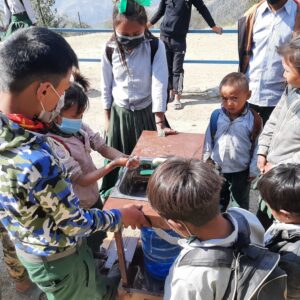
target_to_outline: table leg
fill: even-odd
[[[118,256],[119,266],[121,273],[122,284],[124,287],[128,286],[129,281],[128,280],[128,274],[126,265],[126,261],[125,257],[124,248],[121,229],[119,231],[114,233],[115,240],[116,242],[117,252]]]

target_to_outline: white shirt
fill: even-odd
[[[110,109],[113,102],[119,106],[133,111],[144,109],[152,104],[152,112],[166,112],[167,98],[168,71],[165,47],[162,41],[159,40],[159,45],[151,66],[151,48],[149,40],[145,40],[143,43],[129,53],[125,53],[125,57],[128,68],[128,71],[122,64],[118,50],[114,42],[108,45],[114,48],[112,56],[112,64],[108,59],[105,51],[102,58],[102,104],[104,109]]]
[[[276,106],[285,88],[285,80],[283,76],[284,70],[282,64],[282,58],[277,52],[277,48],[290,41],[294,27],[297,8],[297,4],[292,0],[288,0],[282,8],[275,12],[272,11],[268,5],[267,1],[260,6],[257,11],[255,21],[253,28],[253,44],[252,48],[253,54],[250,60],[247,75],[249,79],[249,86],[252,93],[251,97],[248,101],[249,103],[263,107],[272,107]]]
[[[20,0],[7,0],[7,5],[8,3],[9,9],[6,5],[4,0],[4,9],[5,19],[4,21],[6,26],[9,25],[11,17],[14,14],[18,14],[26,11],[32,23],[35,24],[36,22],[36,18],[30,2],[29,0],[23,0],[24,6],[22,4]]]
[[[214,246],[229,247],[235,242],[238,236],[238,223],[230,214],[231,211],[235,210],[240,213],[246,218],[250,228],[250,238],[251,244],[255,244],[261,246],[263,245],[264,229],[254,214],[240,208],[230,208],[228,211],[228,217],[234,228],[233,232],[229,236],[224,239],[217,239],[205,241],[196,240],[190,243],[188,243],[186,239],[179,240],[179,244],[183,247],[183,249],[174,263],[170,270],[165,283],[164,300],[222,300],[229,282],[231,270],[230,268],[217,268],[193,266],[182,266],[178,269],[177,265],[185,254],[191,250],[198,247],[210,247]]]

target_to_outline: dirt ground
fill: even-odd
[[[167,117],[172,127],[178,131],[183,132],[204,133],[212,110],[219,106],[218,91],[218,85],[221,79],[228,73],[237,70],[237,65],[219,65],[185,64],[185,73],[183,101],[184,108],[176,112],[170,104],[167,113]],[[226,34],[219,36],[212,34],[189,34],[187,42],[188,47],[186,59],[214,59],[237,60],[237,34]],[[100,63],[81,63],[80,67],[83,73],[90,79],[92,88],[89,93],[90,101],[90,107],[84,117],[85,121],[96,131],[101,131],[104,124],[100,98],[100,90],[101,86],[100,77]],[[109,39],[110,34],[89,34],[78,36],[68,37],[67,39],[78,55],[79,58],[100,58],[106,41]],[[3,260],[2,248],[0,251],[0,283],[2,291],[2,299],[0,295],[0,300],[25,300],[15,294],[13,281],[8,277]],[[255,206],[257,195],[252,193],[251,199],[252,205],[252,210],[255,210]],[[94,160],[99,167],[102,163],[102,158],[98,155],[94,155]]]

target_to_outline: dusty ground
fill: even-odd
[[[172,127],[178,131],[185,132],[204,133],[212,110],[219,106],[219,101],[217,95],[217,87],[221,79],[228,73],[237,70],[237,65],[211,65],[187,64],[185,67],[185,85],[183,99],[184,108],[179,111],[175,111],[170,105],[167,114],[168,119]],[[186,59],[216,59],[237,60],[237,36],[234,34],[227,34],[222,36],[218,36],[213,34],[202,35],[198,34],[190,34],[187,41],[188,47]],[[100,99],[100,63],[81,63],[81,71],[91,80],[92,88],[89,94],[90,98],[90,107],[85,116],[85,121],[95,130],[103,130],[103,116]],[[80,58],[100,58],[102,53],[105,41],[109,39],[110,34],[91,34],[66,38],[75,50]],[[8,277],[2,257],[2,249],[0,249],[0,282],[3,300],[22,300],[14,291],[14,283]],[[94,158],[98,166],[103,162],[99,155],[95,155]],[[255,203],[256,196],[252,196],[252,202]]]

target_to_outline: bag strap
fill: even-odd
[[[150,40],[151,56],[151,65],[153,64],[154,58],[157,52],[159,45],[159,39],[157,38],[152,38],[154,39]],[[114,50],[114,48],[107,45],[106,46],[105,50],[106,54],[106,55],[111,65],[112,65],[112,57]]]
[[[221,112],[221,109],[217,109],[213,111],[211,115],[209,124],[210,128],[212,144],[212,148],[213,148],[215,143],[214,142],[215,137],[217,130],[217,124],[219,116]]]
[[[298,6],[296,14],[295,23],[293,33],[293,37],[298,36],[300,33],[300,3],[298,2],[299,3],[295,2],[299,5]]]

